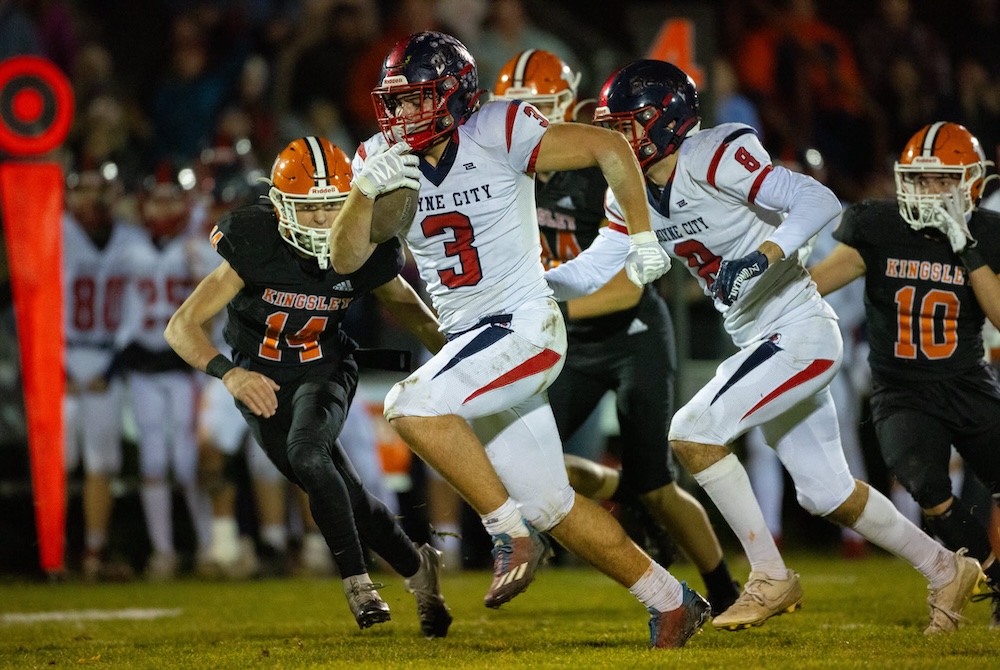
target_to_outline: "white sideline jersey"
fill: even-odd
[[[163,333],[169,319],[193,290],[195,284],[191,266],[190,248],[186,235],[182,234],[168,241],[162,248],[158,248],[146,230],[140,230],[140,236],[130,250],[131,279],[127,293],[127,324],[123,338],[126,344],[134,342],[153,352],[166,351],[170,348],[165,339]]]
[[[651,226],[661,245],[675,260],[684,264],[709,297],[721,261],[742,258],[770,239],[785,252],[785,259],[772,264],[766,272],[748,281],[732,307],[714,299],[716,309],[724,315],[724,324],[734,343],[741,348],[765,338],[787,324],[818,313],[837,318],[819,294],[795,251],[842,211],[834,194],[810,177],[772,166],[769,156],[749,125],[728,123],[689,135],[679,147],[676,168],[658,203],[650,202]],[[630,243],[622,212],[610,189],[606,192],[605,207],[609,225],[594,244],[578,258],[583,259],[590,252],[605,263],[611,258],[619,260],[615,272],[622,267]],[[575,260],[549,271],[546,276],[552,286],[574,281],[573,275],[587,269],[571,270]],[[610,245],[616,245],[617,252],[608,254]]]
[[[103,248],[99,249],[71,214],[64,212],[62,219],[63,245],[63,278],[65,345],[65,363],[67,377],[82,387],[108,371],[115,353],[116,338],[123,323],[123,301],[130,271],[129,251],[144,234],[137,227],[118,221],[114,222],[109,240]]]
[[[516,102],[487,103],[461,126],[436,168],[422,159],[418,210],[412,225],[401,233],[418,267],[440,321],[442,333],[457,333],[473,327],[486,316],[509,313],[524,304],[552,295],[543,277],[539,231],[537,226],[533,176],[535,155],[548,123],[533,106]],[[362,144],[353,160],[354,175],[361,172],[365,158],[385,142],[381,135],[375,135]]]

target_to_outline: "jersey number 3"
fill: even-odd
[[[465,215],[455,212],[450,212],[426,217],[422,223],[422,233],[428,238],[451,231],[455,238],[451,241],[444,242],[445,256],[458,258],[459,267],[456,269],[450,268],[438,271],[439,278],[444,285],[451,289],[468,286],[473,286],[479,283],[483,277],[478,249],[474,246],[475,236],[470,219]]]

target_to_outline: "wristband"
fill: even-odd
[[[965,249],[958,256],[965,268],[966,274],[970,274],[981,267],[987,265],[987,261],[978,248],[974,245],[967,245]]]
[[[658,240],[654,232],[650,230],[637,233],[630,235],[630,240],[634,246],[635,245],[653,243],[658,243]]]
[[[237,367],[236,365],[221,353],[211,359],[207,365],[205,371],[208,374],[221,380],[227,372]]]

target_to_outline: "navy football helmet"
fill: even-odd
[[[403,141],[407,142],[415,152],[423,151],[438,139],[451,133],[474,112],[479,96],[477,68],[473,57],[459,40],[444,33],[429,31],[414,34],[396,43],[385,58],[378,86],[373,90],[372,95],[380,130],[390,145]],[[412,104],[416,110],[403,114],[403,103]]]
[[[642,168],[646,170],[650,164],[674,153],[687,135],[697,130],[700,123],[698,94],[693,80],[682,70],[667,62],[646,59],[635,61],[623,67],[609,78],[601,90],[593,123],[623,133],[630,142]]]

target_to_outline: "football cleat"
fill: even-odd
[[[650,634],[650,647],[655,648],[682,648],[690,638],[700,630],[710,617],[711,607],[708,602],[696,592],[689,588],[686,582],[681,582],[683,593],[681,606],[668,612],[661,612],[653,608],[647,608],[650,614],[649,626]]]
[[[147,581],[160,582],[170,581],[176,578],[179,566],[178,558],[175,553],[160,552],[158,551],[152,554],[147,563],[145,574]]]
[[[350,577],[344,580],[344,588],[350,608],[360,628],[364,629],[378,623],[383,623],[390,620],[390,613],[388,605],[384,602],[376,589],[382,588],[383,584],[371,582],[367,574]]]
[[[452,617],[440,590],[439,576],[442,565],[442,553],[427,543],[417,548],[420,556],[420,567],[412,577],[405,579],[406,588],[416,597],[418,615],[422,632],[426,638],[445,637],[452,621]]]
[[[713,619],[712,624],[716,629],[733,631],[761,625],[769,618],[785,613],[792,613],[801,607],[803,596],[798,574],[788,569],[786,579],[774,579],[761,572],[751,572],[743,591],[734,604]]]
[[[506,533],[493,536],[494,579],[485,597],[485,605],[490,608],[498,608],[525,590],[533,580],[537,569],[541,563],[553,554],[547,539],[529,524],[524,522],[529,531],[528,537],[512,537]]]
[[[940,588],[932,589],[928,598],[930,609],[930,623],[923,632],[927,635],[956,631],[966,619],[961,614],[973,595],[986,592],[986,580],[978,561],[965,555],[966,551],[963,547],[955,553],[956,573],[952,580]]]

